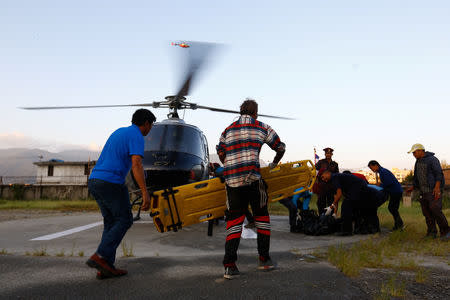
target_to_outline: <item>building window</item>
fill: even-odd
[[[89,165],[87,164],[85,164],[84,167],[84,175],[89,175],[90,171],[89,169]]]
[[[49,165],[48,168],[48,174],[49,178],[51,176],[53,176],[54,170],[54,166],[53,165]]]

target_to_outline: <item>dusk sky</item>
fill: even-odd
[[[335,149],[335,157],[342,169],[366,167],[368,160],[375,159],[387,167],[413,168],[414,158],[408,152],[412,144],[420,142],[441,160],[450,160],[449,118],[450,102],[450,1],[147,1],[4,1],[0,2],[0,98],[2,110],[0,121],[0,148],[33,147],[54,151],[78,147],[100,150],[111,132],[119,127],[128,126],[135,108],[120,108],[81,110],[25,111],[16,107],[34,106],[132,104],[159,101],[177,91],[182,67],[178,54],[184,49],[170,46],[171,41],[188,40],[221,43],[221,49],[199,78],[188,100],[198,104],[236,110],[246,97],[252,97],[259,103],[260,113],[297,118],[293,121],[260,118],[275,129],[287,146],[284,161],[313,159],[313,148],[317,147],[319,156],[324,157],[321,149],[328,146]],[[185,121],[201,128],[207,137],[211,154],[215,152],[215,146],[223,129],[236,119],[235,115],[198,110],[185,112]],[[272,160],[274,154],[266,145],[261,155],[265,161]],[[167,109],[151,109],[160,121],[166,118]]]

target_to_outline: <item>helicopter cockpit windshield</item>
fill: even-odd
[[[181,152],[191,154],[203,159],[205,156],[205,150],[202,141],[201,133],[197,130],[188,126],[168,124],[158,124],[153,127],[149,135],[146,139],[145,147],[145,151],[164,152]]]

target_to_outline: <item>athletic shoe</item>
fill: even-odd
[[[397,225],[393,227],[390,231],[391,232],[398,231],[402,231],[406,228],[405,227],[402,223],[402,225]]]
[[[450,241],[450,230],[447,234],[440,237],[440,240],[445,241]]]
[[[267,271],[273,270],[275,267],[271,259],[269,257],[266,261],[262,261],[260,258],[258,261],[258,270]]]
[[[233,267],[225,267],[224,278],[227,279],[231,280],[235,278],[239,277],[240,273],[237,267],[235,266]]]
[[[427,232],[426,236],[423,238],[429,239],[433,239],[437,238],[437,233],[435,232]]]

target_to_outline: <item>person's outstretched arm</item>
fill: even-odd
[[[145,180],[144,170],[142,162],[142,157],[139,155],[133,155],[131,156],[132,164],[132,171],[135,179],[141,191],[142,195],[143,202],[142,205],[142,209],[145,211],[149,209],[150,205],[150,198],[147,189],[146,185]]]

